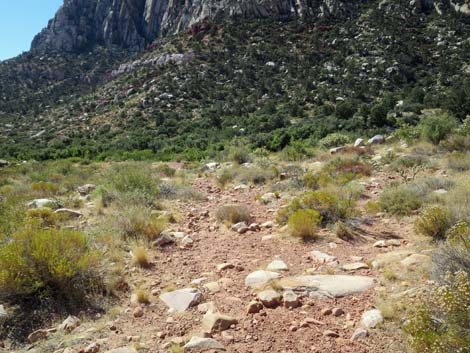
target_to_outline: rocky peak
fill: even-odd
[[[181,32],[204,20],[216,20],[229,17],[286,19],[298,17],[314,20],[320,18],[347,18],[355,13],[360,5],[374,0],[177,0],[65,0],[63,5],[45,29],[36,36],[32,43],[32,49],[39,52],[54,51],[72,52],[85,50],[97,44],[108,46],[115,45],[134,51],[142,50],[157,37]],[[440,14],[447,11],[456,11],[466,14],[470,13],[470,0],[410,0],[409,5],[414,11],[423,12],[436,11]],[[394,5],[394,1],[384,0],[378,3],[379,7],[387,8]]]

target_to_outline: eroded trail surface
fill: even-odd
[[[394,352],[401,345],[393,331],[369,329],[366,338],[361,322],[361,315],[373,308],[378,293],[384,288],[377,281],[379,274],[373,262],[381,253],[402,251],[410,247],[407,238],[411,231],[409,224],[380,216],[360,216],[357,221],[364,236],[352,242],[343,241],[327,229],[323,229],[317,242],[300,242],[285,235],[285,231],[268,222],[275,220],[275,213],[286,201],[276,200],[265,205],[255,199],[266,192],[265,187],[229,188],[221,191],[208,177],[195,179],[194,187],[206,197],[204,201],[178,202],[178,208],[185,219],[173,228],[180,239],[188,235],[194,243],[184,246],[180,240],[175,244],[162,247],[156,251],[154,265],[151,269],[141,270],[142,280],[152,293],[151,304],[138,309],[129,301],[129,306],[113,323],[114,332],[103,340],[109,348],[122,346],[132,340],[137,340],[153,353],[171,351],[171,344],[183,344],[193,337],[211,337],[216,341],[193,339],[196,348],[213,346],[218,351],[246,353],[251,352]],[[260,229],[240,234],[216,222],[215,215],[218,208],[228,204],[240,204],[249,208],[255,222],[260,225]],[[365,183],[364,199],[375,198],[383,184],[376,179]],[[265,271],[273,260],[283,260],[272,265],[279,278],[269,283],[262,282],[265,272],[249,275],[256,271]],[[166,292],[176,306],[191,305],[186,311],[172,310],[158,297]],[[255,288],[247,286],[246,277],[261,278],[261,285]],[[266,305],[262,308],[252,303],[252,313],[248,313],[248,304],[258,298]],[[180,288],[190,291],[191,298],[178,297]],[[270,287],[281,296],[285,294],[285,302],[270,292],[262,292]],[[319,283],[317,275],[327,275]],[[185,351],[192,350],[190,344]]]

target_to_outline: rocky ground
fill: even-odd
[[[428,255],[419,252],[410,218],[388,218],[382,213],[371,215],[363,211],[366,201],[375,199],[386,184],[400,177],[379,172],[361,181],[365,190],[359,203],[360,214],[355,219],[360,236],[350,241],[340,240],[331,229],[322,229],[318,241],[302,242],[288,236],[286,230],[274,223],[276,211],[288,203],[286,198],[272,197],[267,186],[232,185],[222,190],[209,175],[201,175],[194,180],[193,187],[204,196],[202,201],[176,201],[173,205],[183,217],[158,239],[151,251],[152,264],[148,269],[133,267],[128,268],[131,287],[143,288],[150,293],[149,303],[139,304],[130,291],[104,316],[92,321],[75,322],[71,317],[71,333],[66,336],[49,332],[49,347],[60,353],[85,352],[179,352],[183,351],[271,352],[287,353],[302,352],[397,352],[405,349],[397,326],[384,321],[384,315],[377,307],[378,297],[410,289],[414,283],[405,283],[395,286],[383,279],[384,268],[392,262],[399,273],[413,272],[428,260]],[[254,222],[231,229],[217,222],[215,214],[220,207],[229,204],[248,206]],[[43,352],[45,348],[32,344],[32,352]],[[268,202],[259,202],[259,195],[264,195]]]

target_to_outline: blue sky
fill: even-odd
[[[29,50],[32,39],[41,29],[47,26],[48,21],[62,4],[64,0],[0,0],[0,60],[4,60],[16,56],[25,51]]]

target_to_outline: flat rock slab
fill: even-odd
[[[192,337],[190,341],[184,346],[184,352],[193,351],[199,351],[199,352],[211,350],[221,350],[225,351],[225,347],[220,343],[212,338]]]
[[[282,260],[278,259],[273,261],[267,266],[267,270],[270,271],[288,271],[289,269],[287,264]]]
[[[286,289],[291,289],[299,291],[313,292],[317,292],[322,295],[329,297],[338,298],[357,293],[363,292],[373,287],[374,283],[374,279],[369,277],[363,276],[335,275],[308,275],[306,276],[292,277],[283,279],[279,281],[279,285]]]
[[[265,286],[274,280],[280,278],[280,274],[276,272],[266,271],[259,270],[251,273],[247,276],[245,280],[245,284],[247,287],[256,288],[260,288]]]
[[[187,309],[200,303],[202,298],[202,294],[200,290],[193,288],[187,288],[183,289],[161,294],[160,298],[168,307],[177,311],[182,312],[186,311]]]
[[[366,263],[360,262],[354,262],[356,263],[351,263],[343,265],[342,268],[343,270],[350,271],[358,270],[363,269],[368,269],[369,267]]]

